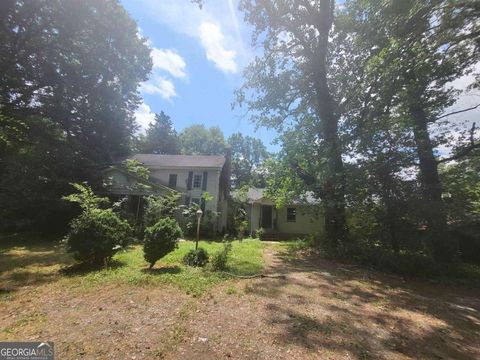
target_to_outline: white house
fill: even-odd
[[[318,207],[319,201],[314,197],[312,193],[308,193],[303,196],[296,199],[286,206],[277,208],[272,200],[265,195],[265,189],[253,188],[249,188],[245,200],[250,233],[254,234],[256,230],[263,228],[266,239],[270,239],[293,238],[314,233],[322,233],[324,226],[324,217],[318,213]]]
[[[137,178],[116,167],[111,167],[105,173],[110,179],[109,193],[120,195],[136,195],[140,197],[145,195],[156,194],[162,195],[169,191],[179,192],[182,196],[182,203],[188,205],[192,203],[198,203],[204,211],[211,211],[220,213],[217,219],[217,230],[222,232],[226,231],[227,219],[228,198],[230,189],[230,152],[225,156],[183,155],[136,154],[130,158],[137,160],[150,171],[150,179],[145,185]],[[213,199],[206,202],[202,196],[207,191]],[[139,188],[138,183],[142,183]]]

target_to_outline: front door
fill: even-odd
[[[261,227],[265,229],[271,229],[272,227],[272,222],[273,206],[269,205],[262,205],[262,216]]]

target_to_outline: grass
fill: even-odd
[[[44,315],[40,313],[33,313],[24,316],[13,324],[7,327],[2,331],[3,333],[8,335],[13,334],[15,334],[19,329],[20,328],[32,323],[36,326],[40,328],[45,321],[46,320]]]
[[[81,271],[71,267],[73,260],[57,242],[45,242],[37,238],[25,237],[18,237],[14,239],[1,238],[0,253],[0,282],[15,287],[53,281],[76,286],[89,287],[106,284],[125,284],[141,286],[152,286],[164,284],[173,285],[194,296],[201,295],[207,288],[228,279],[224,274],[211,271],[207,268],[194,268],[183,265],[182,260],[185,254],[196,246],[193,241],[181,241],[177,250],[158,261],[153,270],[148,270],[148,265],[143,258],[143,249],[141,245],[135,245],[126,250],[118,252],[108,268],[88,271]],[[259,240],[247,239],[241,242],[234,240],[227,264],[228,272],[239,275],[251,275],[260,272],[263,267],[262,251],[264,246]],[[218,242],[200,241],[199,246],[207,250],[210,256],[223,249],[223,244]]]
[[[183,265],[182,261],[185,254],[195,247],[195,243],[190,241],[181,241],[178,249],[157,262],[152,270],[147,270],[147,264],[144,260],[142,247],[138,245],[132,247],[128,250],[119,253],[112,259],[121,265],[113,268],[92,272],[85,275],[83,280],[85,286],[95,285],[101,283],[126,283],[136,285],[145,285],[168,284],[174,285],[192,295],[199,295],[211,286],[225,280],[225,276],[220,273],[212,272],[207,268],[196,268]],[[258,273],[263,268],[262,251],[262,243],[257,240],[244,240],[243,242],[233,241],[232,250],[227,265],[229,272],[239,275],[250,275]],[[204,248],[211,256],[214,252],[223,250],[223,244],[215,242],[201,241],[198,246]]]

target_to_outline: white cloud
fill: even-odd
[[[135,112],[134,116],[135,116],[136,121],[140,126],[140,132],[144,132],[147,127],[148,127],[149,123],[154,121],[155,114],[151,111],[151,109],[147,104],[143,103],[141,103]]]
[[[168,49],[160,49],[153,47],[152,50],[151,55],[153,63],[153,68],[166,71],[172,76],[176,78],[185,78],[187,74],[186,73],[186,63],[184,59],[176,52],[172,50]]]
[[[150,80],[146,82],[141,85],[140,90],[143,93],[153,95],[158,94],[164,98],[164,99],[169,100],[173,97],[177,96],[176,90],[174,85],[172,81],[166,79],[159,75],[154,74]]]
[[[197,39],[204,48],[207,59],[213,62],[217,68],[226,73],[237,73],[239,69],[251,61],[253,57],[252,49],[244,47],[244,39],[249,39],[250,33],[244,23],[238,21],[237,0],[208,0],[201,9],[189,0],[144,0],[142,3],[145,14],[153,20],[166,25],[176,32]]]
[[[202,44],[205,49],[207,58],[214,63],[216,67],[226,73],[236,73],[238,69],[235,60],[236,54],[236,50],[227,50],[224,45],[225,40],[220,27],[214,23],[204,22],[199,26],[199,34]]]
[[[152,49],[151,55],[153,64],[152,73],[149,80],[141,84],[140,90],[143,94],[158,95],[167,100],[169,100],[177,95],[174,83],[164,76],[167,74],[175,78],[185,78],[187,77],[185,60],[174,50],[154,48],[150,42]]]
[[[448,116],[438,123],[431,126],[432,133],[435,138],[440,134],[447,135],[450,140],[447,144],[442,144],[436,147],[439,155],[446,156],[450,155],[452,151],[452,145],[457,146],[469,141],[469,131],[474,123],[480,116],[480,107],[469,111]],[[474,107],[480,103],[480,93],[477,89],[468,91],[468,86],[472,84],[475,79],[475,74],[480,72],[480,62],[472,66],[473,73],[459,78],[448,84],[447,87],[452,87],[462,92],[455,103],[450,107],[446,109],[444,113],[447,114],[457,111]],[[476,140],[480,135],[480,131],[477,129],[475,136]]]

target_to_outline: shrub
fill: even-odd
[[[222,250],[217,252],[212,256],[211,263],[212,270],[217,271],[219,271],[226,270],[227,266],[226,265],[228,260],[228,256],[231,250],[232,246],[230,242],[226,242],[223,249]]]
[[[201,267],[205,266],[208,261],[208,255],[207,251],[202,248],[200,248],[196,250],[191,250],[184,256],[183,260],[184,264],[190,266]]]
[[[156,224],[145,229],[144,242],[144,258],[150,265],[151,269],[157,261],[172,251],[176,249],[178,240],[182,236],[182,232],[176,220],[169,218],[165,218],[159,220]]]
[[[432,277],[440,275],[442,271],[441,265],[437,263],[429,256],[417,253],[396,254],[392,251],[379,247],[374,248],[361,248],[356,256],[356,260],[363,264],[379,270],[406,276],[411,276]]]
[[[155,225],[159,219],[167,217],[174,218],[176,212],[178,208],[178,200],[181,195],[174,193],[168,195],[160,196],[156,196],[152,195],[146,198],[146,204],[144,216],[144,226],[147,227]]]
[[[262,240],[265,232],[266,231],[262,228],[257,228],[259,229],[255,230],[255,238],[257,238],[261,240]]]
[[[123,246],[127,245],[131,235],[132,229],[126,221],[122,220],[110,209],[91,209],[84,212],[72,221],[71,228],[65,240],[67,245],[68,251],[72,253],[75,259],[81,262],[93,264],[104,264]]]
[[[455,227],[451,233],[457,239],[458,239],[460,254],[462,261],[469,263],[480,264],[480,222],[467,222],[459,225]]]
[[[182,209],[181,227],[185,236],[189,238],[196,238],[197,225],[198,221],[197,212],[200,208],[199,204],[193,203],[189,205],[182,205],[178,207]],[[209,210],[205,210],[202,217],[200,227],[200,236],[210,238],[214,238],[217,232],[216,227],[216,221],[220,213]]]

